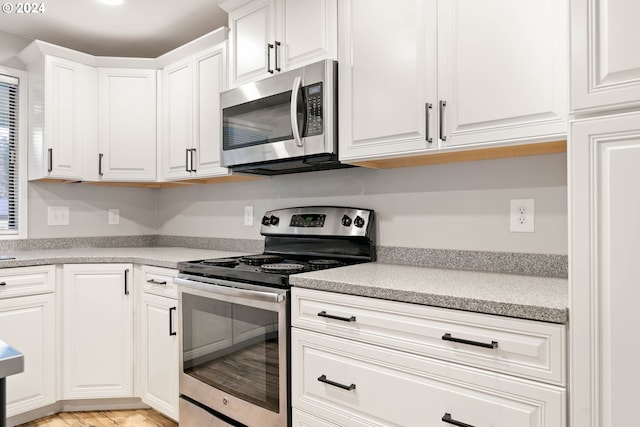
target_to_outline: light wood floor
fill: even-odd
[[[73,412],[56,414],[21,425],[18,427],[112,427],[116,426],[137,427],[178,427],[175,422],[152,410],[123,410],[113,411],[107,410],[105,411]]]

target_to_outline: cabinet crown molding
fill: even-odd
[[[86,65],[96,67],[130,68],[151,69],[160,69],[170,63],[188,56],[196,52],[226,41],[229,31],[227,27],[221,27],[213,31],[155,58],[114,57],[108,56],[96,56],[57,45],[40,40],[35,40],[17,54],[17,58],[25,65],[35,62],[44,55],[50,55],[74,61]]]

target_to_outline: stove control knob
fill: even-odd
[[[354,221],[354,225],[359,228],[361,228],[365,225],[365,221],[362,217],[358,216],[357,216]]]
[[[343,226],[348,227],[352,224],[352,220],[348,215],[344,215],[342,218],[341,222]]]
[[[261,220],[262,225],[267,226],[270,224],[270,218],[266,216],[263,216],[262,221]]]
[[[278,225],[279,221],[279,218],[273,215],[269,218],[269,223],[272,225]]]

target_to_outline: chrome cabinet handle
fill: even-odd
[[[99,176],[103,176],[102,165],[103,155],[104,157],[103,153],[99,153],[99,157],[98,172]]]
[[[486,343],[475,341],[458,338],[452,337],[450,333],[446,333],[442,336],[442,340],[476,346],[480,347],[493,349],[498,348],[498,341],[493,341],[490,343]]]
[[[195,148],[190,150],[191,154],[191,167],[190,171],[192,172],[196,172],[197,171],[194,165],[195,165],[195,154],[196,150]]]
[[[446,106],[446,101],[440,99],[439,104],[440,115],[439,118],[439,127],[440,139],[444,142],[447,138],[444,134],[444,110]]]
[[[279,65],[279,54],[281,43],[282,42],[276,41],[275,42],[275,71],[281,72],[281,69]]]
[[[53,168],[53,157],[52,153],[53,149],[52,148],[48,148],[48,166],[47,170],[50,174],[52,172]]]
[[[290,110],[292,131],[295,142],[298,147],[303,147],[303,142],[300,135],[297,119],[297,110],[298,92],[302,84],[302,77],[295,77],[293,85],[291,99],[291,103]]]
[[[425,138],[428,143],[432,143],[432,139],[430,135],[430,112],[432,108],[432,104],[430,103],[426,103],[425,106]]]
[[[352,383],[349,386],[342,384],[326,379],[328,378],[324,374],[317,378],[318,381],[349,391],[355,390],[356,389],[356,385]]]
[[[270,43],[268,43],[267,46],[267,71],[271,74],[275,73],[273,69],[271,69],[271,49],[275,48],[274,47],[274,45]]]
[[[172,312],[177,310],[177,307],[171,307],[169,310],[169,334],[170,336],[174,336],[178,334],[177,333],[173,328],[173,319]]]
[[[128,277],[129,269],[125,269],[124,272],[124,293],[125,295],[129,295],[128,282]]]
[[[357,321],[355,316],[347,317],[338,316],[329,314],[325,311],[323,310],[317,314],[317,316],[337,320],[348,322],[353,322]]]
[[[467,424],[453,419],[450,413],[445,413],[441,420],[442,421],[446,423],[454,425],[460,427],[474,427],[473,425]]]
[[[157,281],[154,279],[150,279],[146,281],[148,282],[146,283],[161,285],[165,285],[168,283],[165,281]]]

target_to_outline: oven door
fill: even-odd
[[[210,284],[180,277],[173,280],[179,285],[182,340],[180,347],[180,393],[225,416],[248,426],[283,427],[288,425],[289,412],[288,389],[288,329],[289,325],[288,290],[267,288],[209,279]]]

